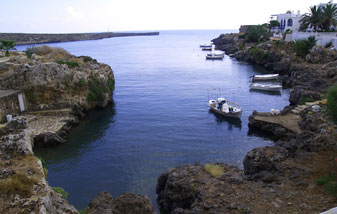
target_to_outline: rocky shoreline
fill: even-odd
[[[319,176],[337,173],[335,159],[337,155],[337,127],[327,115],[324,105],[324,101],[315,103],[321,107],[319,112],[313,111],[307,100],[318,100],[322,99],[328,88],[337,82],[337,51],[315,46],[304,59],[297,56],[285,43],[268,41],[260,44],[244,44],[239,34],[223,34],[213,40],[217,49],[225,51],[226,54],[239,60],[262,66],[270,73],[278,73],[282,76],[283,86],[292,88],[289,99],[290,105],[281,110],[281,115],[275,116],[268,113],[253,112],[249,119],[250,128],[258,128],[272,133],[276,145],[252,149],[244,159],[243,170],[221,163],[210,164],[216,171],[211,171],[207,165],[188,165],[174,168],[164,173],[159,177],[157,185],[158,202],[163,213],[185,214],[192,213],[318,213],[336,206],[337,199],[324,192],[322,187],[317,185],[315,181]]]
[[[0,40],[10,40],[14,41],[16,45],[24,45],[33,44],[50,43],[65,42],[74,41],[95,40],[115,37],[119,37],[140,36],[150,36],[159,35],[159,32],[155,32],[133,33],[123,33],[105,32],[100,33],[83,33],[61,34],[45,34],[23,33],[0,33]]]

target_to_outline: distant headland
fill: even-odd
[[[101,33],[81,33],[59,34],[50,34],[28,33],[0,33],[0,40],[11,40],[15,42],[15,44],[20,45],[34,44],[45,43],[49,43],[64,42],[73,41],[94,40],[114,37],[137,36],[148,36],[159,35],[159,32],[155,32],[133,33],[126,33],[104,32]]]

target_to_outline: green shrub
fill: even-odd
[[[316,44],[316,40],[314,36],[311,36],[307,39],[302,39],[296,40],[296,41],[291,44],[293,44],[293,48],[297,55],[300,56],[305,57],[315,45]]]
[[[83,89],[87,87],[87,83],[85,79],[81,78],[83,79],[81,79],[77,82],[75,84],[76,88]]]
[[[324,47],[326,48],[329,48],[333,46],[332,42],[327,43]]]
[[[57,59],[56,63],[61,64],[65,64],[72,68],[77,67],[79,66],[77,62],[68,61],[58,60]]]
[[[30,197],[33,193],[34,180],[30,178],[23,174],[18,173],[11,176],[5,179],[0,182],[0,194],[8,196],[17,194],[24,197]]]
[[[89,92],[87,98],[88,101],[91,102],[99,102],[103,100],[104,100],[104,94],[109,91],[108,90],[104,84],[96,77],[92,77],[88,82]]]
[[[57,193],[61,194],[65,200],[66,198],[67,200],[68,194],[62,187],[53,187],[52,189]]]
[[[43,158],[39,158],[42,164],[44,174],[47,179],[48,176],[48,172],[45,160]]]
[[[322,176],[316,179],[315,182],[316,184],[320,185],[324,185],[328,183],[333,180],[334,176],[333,173],[331,173],[327,176]]]
[[[91,57],[87,56],[82,56],[84,62],[88,62],[93,60]]]
[[[330,87],[328,91],[327,96],[328,101],[327,106],[328,111],[335,123],[337,124],[337,85]]]
[[[107,83],[108,86],[111,91],[113,91],[115,86],[115,82],[114,79],[110,78],[108,78]]]
[[[257,47],[253,47],[249,49],[249,53],[256,59],[259,61],[264,60],[268,60],[269,56],[269,55],[260,49],[256,48]]]
[[[324,184],[324,190],[331,195],[335,197],[337,197],[337,183],[335,182],[331,182]]]
[[[305,98],[301,98],[299,102],[300,105],[302,105],[306,103],[307,102],[312,102],[316,101],[316,100],[310,97],[303,97]]]
[[[246,42],[252,42],[254,43],[266,41],[269,39],[270,35],[270,34],[267,28],[262,25],[259,25],[255,26],[250,26],[245,34]]]
[[[31,46],[27,48],[25,52],[27,57],[29,58],[33,57],[32,56],[36,51],[34,46]]]

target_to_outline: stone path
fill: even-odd
[[[278,124],[282,126],[287,129],[296,133],[300,133],[301,131],[301,130],[298,124],[301,120],[301,118],[299,115],[291,113],[289,113],[285,115],[276,115],[262,116],[258,115],[254,116],[254,119],[258,121],[262,121],[267,123],[271,123]]]
[[[32,135],[39,135],[43,133],[49,132],[50,133],[56,133],[60,130],[66,125],[68,121],[72,119],[72,116],[70,115],[71,109],[61,109],[59,110],[38,111],[26,113],[24,116],[27,118],[28,126],[28,128],[32,131]]]
[[[320,101],[312,102],[306,102],[306,103],[302,105],[299,105],[294,109],[290,111],[295,114],[299,114],[305,109],[314,105],[318,105],[322,103],[324,100]]]

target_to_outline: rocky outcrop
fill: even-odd
[[[111,193],[103,192],[89,202],[89,207],[85,210],[87,214],[98,214],[96,213],[105,214],[132,214],[136,213],[147,214],[154,214],[153,208],[151,202],[147,197],[130,193],[126,193],[116,198],[112,198]]]
[[[28,58],[24,52],[19,52],[14,56],[3,58],[1,64],[7,66],[7,71],[0,72],[0,88],[7,89],[18,89],[24,91],[26,97],[29,103],[29,110],[43,110],[50,109],[71,108],[75,105],[81,106],[86,110],[98,107],[104,107],[112,101],[112,92],[114,88],[114,77],[110,66],[100,63],[88,57],[76,57],[71,55],[62,49],[57,49],[44,46],[33,50],[37,53]]]
[[[69,213],[74,214],[78,212],[73,206],[69,205],[65,199],[59,194],[54,192],[46,182],[44,171],[40,160],[33,155],[30,133],[27,129],[27,122],[25,117],[18,117],[9,123],[6,127],[2,128],[4,134],[0,138],[0,190],[0,213],[38,213],[42,214],[53,213]]]
[[[337,126],[330,122],[324,111],[312,112],[309,107],[300,113],[302,119],[299,125],[302,130],[289,139],[276,141],[275,146],[268,146],[254,149],[245,156],[243,163],[243,170],[223,164],[213,164],[221,167],[223,171],[221,176],[212,176],[205,167],[198,164],[178,167],[162,174],[158,180],[157,186],[158,202],[163,213],[271,213],[289,213],[290,210],[297,213],[318,213],[335,206],[335,199],[321,191],[314,181],[318,174],[335,172],[336,168],[332,167],[334,165],[329,158],[336,157],[337,153],[335,148],[337,136]],[[317,157],[324,158],[322,162],[317,161]],[[284,114],[289,113],[289,109],[285,109]]]
[[[132,33],[121,33],[105,32],[103,33],[85,33],[63,34],[39,34],[17,33],[0,33],[0,40],[11,40],[15,42],[15,43],[19,45],[26,44],[31,44],[52,43],[61,42],[76,41],[91,40],[95,40],[114,37],[137,36],[146,36],[159,35],[159,32]]]

